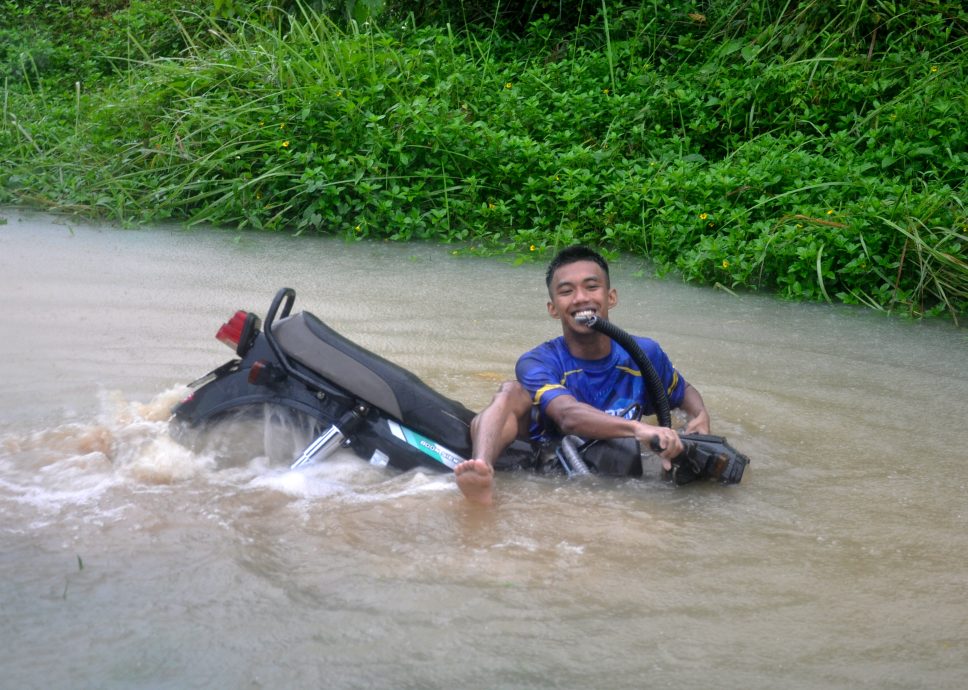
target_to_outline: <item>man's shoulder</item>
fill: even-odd
[[[543,342],[520,356],[516,364],[515,371],[519,380],[532,377],[544,378],[549,376],[557,377],[566,365],[567,350],[564,346],[564,339],[560,337]]]
[[[650,356],[656,353],[664,352],[660,344],[654,339],[647,336],[633,335],[632,337],[643,351]]]
[[[567,351],[564,345],[564,338],[561,336],[542,342],[521,355],[519,361],[528,358],[546,358],[550,356],[558,356],[563,350]]]

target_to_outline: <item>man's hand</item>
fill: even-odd
[[[659,455],[663,458],[663,468],[667,471],[672,469],[671,461],[683,452],[683,446],[678,433],[673,429],[666,427],[659,427],[639,422],[636,432],[636,438],[643,446],[654,450],[653,439],[655,439],[660,449]]]
[[[708,413],[704,407],[696,416],[691,417],[684,429],[684,433],[688,434],[692,433],[709,434],[710,430],[710,422]]]
[[[685,428],[683,433],[693,433],[708,434],[710,431],[710,419],[702,398],[697,389],[687,383],[683,401],[680,408],[688,414],[690,419]]]

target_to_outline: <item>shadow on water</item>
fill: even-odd
[[[128,231],[9,211],[0,230],[0,308],[5,316],[0,357],[0,525],[4,630],[0,637],[0,660],[7,682],[16,687],[470,687],[961,688],[968,679],[964,553],[968,547],[964,420],[968,418],[968,350],[965,333],[943,323],[912,323],[849,308],[793,304],[635,277],[642,267],[632,260],[617,261],[612,275],[621,300],[612,317],[627,330],[654,336],[706,398],[715,429],[754,459],[741,485],[674,488],[657,481],[569,481],[523,474],[501,475],[497,505],[481,510],[462,501],[450,475],[386,472],[346,453],[307,471],[288,472],[284,460],[312,429],[275,428],[267,454],[265,420],[234,425],[195,453],[170,440],[167,415],[190,381],[230,357],[212,334],[238,307],[264,313],[277,287],[295,287],[300,304],[352,339],[414,371],[434,387],[476,409],[485,404],[520,352],[558,333],[544,310],[543,266],[453,256],[447,248],[158,228]]]

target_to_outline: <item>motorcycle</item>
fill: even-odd
[[[189,396],[174,407],[170,434],[183,445],[196,447],[204,431],[223,419],[263,415],[267,409],[285,418],[300,420],[312,439],[291,461],[290,468],[297,469],[321,462],[337,450],[346,447],[373,465],[407,471],[417,468],[447,473],[472,454],[470,424],[475,412],[436,391],[411,372],[349,340],[307,311],[293,313],[296,291],[283,287],[275,296],[263,322],[258,315],[240,309],[219,329],[215,337],[233,349],[237,356],[191,384]],[[494,465],[500,470],[523,468],[544,472],[562,471],[569,476],[596,475],[641,476],[642,466],[638,445],[630,438],[606,443],[566,437],[557,448],[536,448],[520,440],[510,445]],[[721,436],[681,435],[685,452],[673,462],[672,480],[676,485],[707,477],[725,483],[738,483],[749,459],[733,450]],[[600,319],[594,327],[617,339],[620,329]]]

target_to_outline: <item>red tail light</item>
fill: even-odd
[[[216,335],[216,339],[235,350],[238,346],[242,336],[242,331],[245,324],[248,313],[243,310],[239,310],[234,314],[232,318],[221,326]]]
[[[261,321],[256,314],[249,313],[243,310],[238,310],[231,319],[221,326],[216,335],[217,339],[236,351],[239,356],[245,356],[253,344],[261,326]]]

